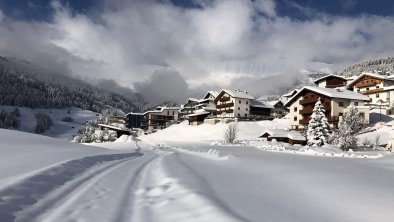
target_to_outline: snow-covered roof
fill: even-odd
[[[197,98],[188,98],[188,99],[187,103],[192,102],[199,102],[199,99]]]
[[[368,96],[352,91],[348,90],[344,88],[325,88],[319,87],[305,86],[284,105],[287,106],[305,90],[307,90],[315,92],[319,94],[324,95],[331,98],[338,98],[355,100],[359,100],[368,101],[370,100]]]
[[[329,74],[329,75],[324,76],[320,78],[314,80],[314,84],[315,82],[316,84],[322,81],[327,78],[332,77],[339,78],[345,80],[347,79],[343,77],[338,75],[333,74]]]
[[[142,113],[138,113],[130,112],[126,114],[126,116],[129,115],[145,115]]]
[[[284,97],[291,97],[296,93],[298,92],[298,89],[295,89],[287,93],[282,95]]]
[[[147,111],[143,114],[152,113],[161,113],[165,110],[178,110],[181,108],[179,107],[157,107],[157,109],[155,110]]]
[[[202,113],[189,114],[188,117],[197,116],[202,115],[206,115],[211,113],[209,112],[200,112]]]
[[[250,95],[243,91],[237,90],[233,90],[223,89],[219,94],[219,95],[223,93],[223,92],[229,94],[230,96],[234,98],[249,99],[254,99],[254,97]]]
[[[209,111],[216,111],[216,108],[214,107],[203,107],[204,110]]]
[[[384,75],[373,73],[367,73],[365,72],[363,73],[347,84],[348,85],[350,86],[351,85],[357,81],[364,76],[368,76],[384,80],[394,81],[393,80],[391,76]]]
[[[267,137],[272,138],[289,138],[293,140],[304,141],[306,140],[306,138],[296,131],[290,131],[282,129],[267,129],[259,136],[261,137],[265,134],[266,134],[270,135]]]
[[[284,103],[280,100],[275,100],[273,101],[269,101],[268,103],[273,106],[274,106],[281,102],[282,103]]]
[[[269,109],[275,108],[272,105],[267,102],[262,101],[260,100],[252,99],[251,102],[250,106],[254,107],[265,108],[271,108]]]
[[[215,98],[219,95],[219,92],[215,91],[208,91],[206,95],[205,94],[204,99],[208,99],[210,94],[211,95]]]

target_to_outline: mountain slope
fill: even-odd
[[[99,112],[104,108],[108,106],[114,107],[122,110],[126,112],[143,110],[144,103],[143,99],[134,95],[129,97],[96,87],[84,81],[80,80],[61,74],[55,73],[25,61],[10,58],[0,57],[0,105],[6,105],[27,107],[34,108],[62,108],[74,106],[83,109]]]
[[[335,73],[342,76],[349,77],[355,75],[359,75],[363,72],[378,72],[389,73],[394,74],[394,57],[385,57],[387,58],[382,58],[369,60],[356,64],[350,66],[346,68],[340,72]]]

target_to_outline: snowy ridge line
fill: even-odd
[[[31,221],[58,201],[59,197],[65,196],[77,187],[82,185],[87,181],[94,177],[101,172],[109,169],[128,160],[141,156],[143,154],[137,153],[127,153],[125,154],[116,154],[89,156],[84,158],[71,160],[56,166],[40,172],[35,175],[20,181],[14,185],[0,190],[0,217],[1,221]],[[66,189],[51,198],[46,198],[50,193],[70,181],[85,173],[95,166],[107,163],[107,162],[111,163],[103,166],[78,179]],[[42,199],[46,199],[42,204],[34,205]],[[14,215],[18,212],[18,218]],[[32,206],[30,209],[26,206]]]
[[[210,149],[207,151],[194,151],[187,149],[186,149],[179,147],[165,146],[171,149],[175,150],[179,152],[185,153],[196,156],[208,159],[215,160],[226,160],[230,159],[230,156],[225,156],[227,155],[221,156],[219,150],[214,149]]]
[[[222,221],[231,222],[239,221],[218,207],[207,198],[201,195],[197,192],[189,189],[182,184],[178,179],[170,177],[165,169],[166,168],[163,162],[163,157],[168,155],[161,153],[161,156],[155,160],[145,168],[141,178],[140,189],[135,193],[136,197],[131,221],[158,221],[162,222],[185,221],[191,222],[210,221],[214,218],[218,222]]]

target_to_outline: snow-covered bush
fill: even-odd
[[[47,114],[41,113],[36,113],[35,116],[37,124],[35,130],[36,133],[43,133],[49,129],[50,129],[51,126],[53,126],[53,120]]]
[[[357,145],[358,139],[355,135],[361,130],[363,121],[359,114],[358,109],[352,106],[349,111],[344,114],[338,130],[335,130],[333,143],[338,147],[344,150],[347,150],[357,148]]]
[[[0,128],[9,129],[18,129],[20,124],[20,119],[19,121],[20,114],[19,109],[17,110],[15,109],[14,111],[10,112],[3,110],[0,111]]]
[[[73,118],[69,116],[66,116],[62,118],[61,121],[64,122],[74,122],[74,119]]]
[[[307,144],[310,146],[323,146],[321,145],[327,144],[330,137],[329,128],[329,124],[327,119],[325,115],[325,111],[323,105],[321,104],[320,97],[319,99],[315,104],[311,118],[309,122],[306,135],[307,139]]]
[[[225,143],[232,144],[234,143],[237,137],[238,133],[237,124],[233,123],[229,123],[224,135],[224,139]]]
[[[103,130],[98,129],[97,120],[92,120],[87,122],[85,127],[79,130],[76,136],[74,137],[73,142],[82,143],[94,143],[111,142],[115,141],[117,139],[117,135],[116,132],[107,129]]]

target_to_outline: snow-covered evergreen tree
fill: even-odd
[[[357,108],[352,106],[349,111],[344,114],[338,130],[335,132],[334,139],[333,143],[338,147],[344,150],[347,150],[352,149],[357,147],[357,143],[358,139],[357,139],[356,135],[361,129],[362,121],[363,121],[358,112]]]
[[[323,106],[319,97],[319,99],[315,104],[311,118],[308,125],[307,134],[307,144],[310,146],[321,146],[325,144],[326,144],[329,139],[330,135],[329,130],[329,124],[327,119],[325,115],[325,111]]]

